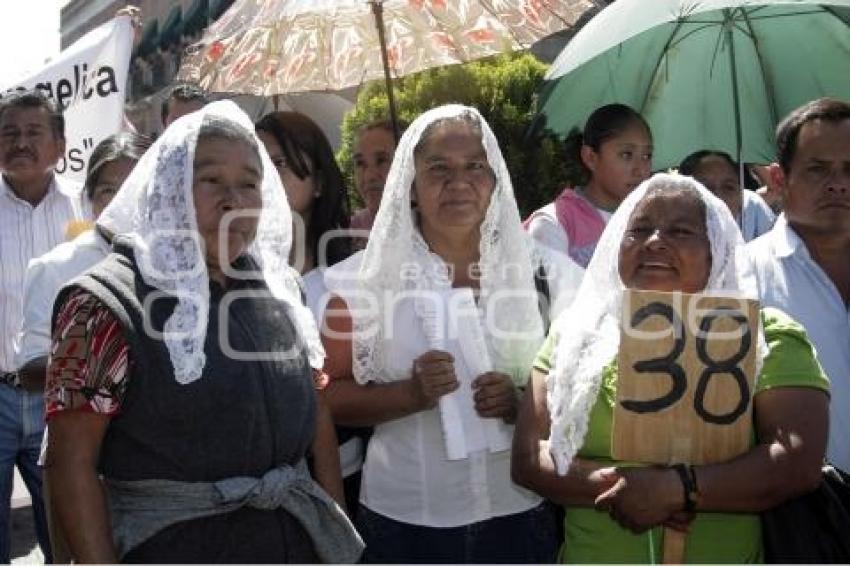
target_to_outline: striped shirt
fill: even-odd
[[[66,240],[65,230],[70,221],[84,219],[80,186],[70,180],[54,175],[54,179],[45,196],[35,208],[28,202],[17,197],[4,179],[0,177],[0,333],[0,371],[12,371],[17,369],[14,340],[21,327],[23,314],[22,305],[25,273],[30,260],[45,253]]]

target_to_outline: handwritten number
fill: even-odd
[[[750,348],[752,340],[751,332],[746,319],[739,311],[726,308],[720,308],[712,311],[704,317],[700,323],[700,332],[696,339],[696,345],[698,357],[706,366],[699,378],[694,398],[694,409],[699,416],[707,422],[720,425],[733,423],[745,412],[750,400],[750,393],[746,378],[741,368],[737,365],[746,355]],[[743,330],[738,352],[726,360],[713,360],[708,354],[706,336],[717,318],[730,318],[739,324],[739,328]],[[709,412],[704,405],[706,391],[710,380],[715,374],[728,374],[734,378],[739,388],[741,397],[737,406],[730,412],[718,415]]]
[[[684,368],[675,362],[685,348],[685,339],[684,324],[671,305],[655,302],[646,305],[634,312],[631,322],[632,327],[635,328],[648,318],[655,315],[662,316],[670,322],[674,333],[674,346],[670,353],[663,357],[646,360],[635,363],[633,367],[638,373],[665,373],[671,377],[671,390],[665,395],[659,398],[645,401],[631,400],[625,400],[620,403],[627,410],[638,413],[658,412],[678,402],[685,393],[687,386],[687,380]]]
[[[738,365],[749,352],[752,342],[752,334],[745,317],[740,311],[721,306],[709,312],[700,322],[700,331],[696,338],[696,346],[698,357],[705,366],[698,380],[694,398],[694,410],[706,422],[719,425],[732,424],[747,410],[751,395],[744,372]],[[674,347],[666,356],[637,362],[632,366],[637,373],[664,373],[671,377],[671,390],[660,398],[649,400],[625,400],[620,402],[624,409],[637,413],[647,413],[658,412],[672,406],[682,398],[687,388],[687,378],[683,367],[676,362],[685,347],[684,323],[671,305],[655,302],[641,307],[632,316],[631,325],[634,329],[651,316],[661,316],[670,322],[674,335]],[[729,318],[738,323],[741,334],[741,341],[737,352],[726,360],[713,360],[708,352],[706,337],[718,318]],[[731,375],[739,387],[740,399],[734,410],[724,414],[713,414],[705,408],[705,397],[710,380],[717,374]]]

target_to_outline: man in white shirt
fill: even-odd
[[[30,492],[34,510],[37,536],[46,561],[51,559],[41,488],[41,471],[37,464],[44,424],[43,389],[28,390],[16,363],[14,338],[21,324],[24,277],[28,262],[64,241],[67,223],[83,217],[79,188],[55,174],[54,168],[65,151],[64,118],[54,102],[36,90],[8,95],[0,103],[0,167],[3,173],[0,182],[0,323],[3,333],[0,339],[0,561],[9,562],[9,514],[14,468],[16,463]]]
[[[850,104],[836,99],[818,99],[792,112],[777,128],[778,162],[770,166],[770,175],[784,193],[784,211],[771,231],[749,244],[748,249],[758,280],[762,305],[780,308],[804,325],[831,383],[830,432],[827,457],[838,468],[850,473],[850,308],[850,160]]]

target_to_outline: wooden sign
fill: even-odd
[[[759,327],[757,302],[734,298],[648,291],[627,291],[624,300],[618,368],[617,401],[614,413],[612,447],[613,457],[618,460],[660,464],[678,463],[705,464],[725,461],[748,450],[752,433],[752,400]]]

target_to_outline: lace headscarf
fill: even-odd
[[[519,383],[526,379],[536,352],[543,338],[543,329],[535,286],[531,239],[523,231],[507,167],[493,132],[476,109],[459,105],[446,105],[423,113],[407,128],[398,145],[359,271],[353,308],[353,375],[359,383],[388,381],[385,326],[394,297],[403,289],[421,291],[435,290],[445,286],[450,279],[443,261],[430,251],[418,228],[416,216],[412,210],[410,194],[415,175],[414,152],[429,126],[438,121],[457,119],[472,120],[480,129],[487,159],[495,175],[496,183],[480,231],[480,306],[487,329],[497,328],[499,332],[487,332],[486,341],[494,368],[510,375]],[[406,273],[405,266],[420,266],[420,276],[413,278]],[[418,312],[424,324],[429,325],[427,313]]]
[[[162,330],[177,382],[187,384],[200,378],[206,361],[204,350],[209,314],[209,277],[198,227],[192,189],[194,156],[199,132],[206,118],[224,119],[238,125],[254,137],[262,162],[263,172],[261,189],[262,201],[256,236],[250,247],[243,252],[255,261],[262,272],[243,276],[262,277],[273,296],[287,304],[302,343],[306,346],[311,366],[318,369],[323,365],[324,354],[313,318],[301,301],[296,272],[288,266],[292,227],[291,213],[281,181],[263,145],[256,137],[251,119],[230,100],[212,103],[173,122],[143,156],[114,198],[98,219],[97,224],[111,234],[129,237],[141,275],[146,284],[176,296],[178,303]]]
[[[619,250],[630,218],[635,208],[649,191],[683,189],[696,191],[706,207],[706,225],[711,257],[711,268],[707,284],[702,292],[758,300],[758,291],[743,249],[744,242],[739,229],[725,204],[691,177],[666,174],[656,174],[636,188],[620,205],[608,223],[596,248],[574,302],[553,324],[558,340],[554,349],[554,359],[547,380],[547,403],[551,419],[550,450],[560,475],[566,474],[571,462],[582,445],[587,431],[590,412],[597,399],[604,369],[617,355],[619,346],[621,309],[625,287],[619,275]],[[756,362],[758,375],[767,346],[760,331]]]

